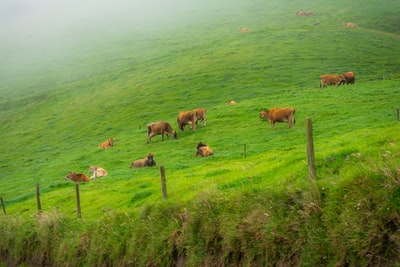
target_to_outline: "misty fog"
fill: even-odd
[[[88,0],[82,1],[72,0],[0,0],[0,77],[4,77],[11,71],[18,71],[19,65],[35,63],[36,64],[54,56],[59,58],[66,54],[83,49],[92,42],[106,42],[112,39],[119,38],[136,33],[147,34],[158,31],[166,31],[185,26],[200,20],[206,21],[206,16],[218,16],[221,10],[228,10],[234,7],[225,0],[218,1],[208,0],[112,0]]]

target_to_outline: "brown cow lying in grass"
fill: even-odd
[[[320,76],[320,88],[324,88],[327,85],[333,85],[338,86],[346,82],[346,78],[342,75],[336,74],[326,74]]]
[[[90,180],[85,174],[81,173],[79,173],[69,172],[65,178],[63,179],[67,180],[71,180],[75,182],[89,182]]]
[[[205,157],[213,155],[213,152],[211,148],[207,145],[201,142],[200,141],[197,145],[197,151],[195,156],[198,156]]]
[[[171,125],[167,122],[162,121],[160,122],[149,123],[147,126],[147,143],[149,143],[150,142],[152,137],[156,135],[162,135],[162,141],[164,141],[164,134],[168,135],[171,134],[175,140],[177,137],[177,133],[172,129]]]
[[[145,158],[137,160],[131,163],[131,168],[135,168],[151,166],[156,166],[156,163],[153,158],[154,156],[153,154],[149,153]]]
[[[296,12],[296,15],[299,16],[311,16],[315,14],[312,12],[306,11],[302,11],[300,10]]]
[[[103,149],[107,149],[108,148],[113,147],[114,143],[114,142],[113,138],[109,138],[108,140],[100,144],[99,143],[99,148]]]
[[[107,176],[108,174],[106,170],[101,167],[94,166],[90,166],[88,172],[93,175],[90,178],[90,179]]]
[[[262,110],[260,114],[260,118],[262,119],[264,118],[268,120],[271,124],[272,130],[275,126],[275,122],[286,122],[288,123],[288,127],[291,128],[294,126],[295,122],[295,109],[290,107],[286,108],[274,108],[267,110]]]

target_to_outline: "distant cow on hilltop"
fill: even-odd
[[[88,172],[93,175],[90,178],[90,179],[107,176],[108,174],[106,170],[104,168],[95,166],[90,166]]]
[[[343,75],[335,74],[326,74],[320,76],[320,88],[324,88],[327,85],[333,85],[338,86],[341,84],[346,83],[346,79]]]
[[[273,130],[276,122],[286,122],[288,123],[288,127],[291,128],[294,126],[295,122],[295,109],[290,107],[286,108],[274,108],[267,110],[265,110],[261,111],[260,116],[261,119],[266,118],[270,123]]]

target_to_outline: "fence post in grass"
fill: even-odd
[[[81,218],[81,211],[80,200],[79,189],[79,185],[77,184],[75,184],[76,197],[77,211],[78,218]]]
[[[36,183],[36,192],[37,204],[38,214],[40,217],[42,209],[41,207],[40,194],[40,190],[39,183]]]
[[[167,190],[166,185],[165,170],[164,166],[160,166],[160,174],[161,180],[162,194],[162,198],[163,200],[167,199]]]
[[[246,158],[246,144],[244,144],[244,158]]]
[[[399,113],[399,109],[397,109],[396,112],[396,118],[398,122],[400,120]]]
[[[312,123],[311,118],[306,118],[306,131],[307,151],[308,164],[309,174],[309,178],[314,179],[316,178],[315,169],[315,160],[314,153],[313,134]]]
[[[6,211],[4,202],[2,196],[0,196],[0,202],[1,202],[4,215],[6,215]]]

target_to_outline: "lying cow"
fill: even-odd
[[[327,85],[333,85],[338,86],[341,84],[345,83],[346,81],[345,77],[343,75],[335,74],[328,74],[324,75],[321,75],[320,78],[320,88],[324,88]]]
[[[151,166],[156,166],[156,163],[153,158],[154,156],[153,154],[149,153],[145,158],[137,160],[131,163],[131,168],[135,168]]]
[[[344,27],[353,28],[358,28],[358,25],[354,23],[348,22],[344,22],[343,25]]]
[[[101,167],[94,166],[90,166],[89,170],[88,171],[88,172],[93,175],[90,178],[90,179],[107,176],[108,174],[106,170]]]
[[[355,82],[355,73],[353,72],[346,72],[344,73],[343,74],[343,75],[345,79],[346,84],[354,84]]]
[[[109,138],[108,140],[100,144],[99,143],[99,148],[103,149],[107,149],[108,148],[113,147],[114,143],[114,142],[113,138]]]
[[[314,13],[309,11],[302,11],[300,10],[296,12],[296,15],[299,16],[310,16],[314,15]]]
[[[67,180],[71,180],[75,182],[89,182],[90,180],[85,174],[81,173],[79,173],[69,172],[65,178],[63,179]]]
[[[177,134],[172,128],[168,122],[162,121],[160,122],[155,122],[147,124],[147,143],[149,143],[150,142],[152,137],[156,135],[162,135],[162,141],[164,141],[164,134],[168,135],[166,136],[168,137],[170,133],[173,137],[175,139],[177,138]]]
[[[197,145],[197,151],[195,156],[198,156],[205,157],[213,155],[213,152],[211,148],[207,145],[201,142],[200,141]]]
[[[290,107],[286,108],[274,108],[267,110],[262,110],[260,114],[260,118],[262,119],[264,118],[268,120],[271,124],[272,129],[274,129],[276,121],[277,122],[286,122],[288,123],[288,127],[291,128],[294,126],[295,122],[295,109]]]
[[[192,110],[194,111],[185,111],[179,112],[177,119],[178,128],[182,131],[184,131],[184,127],[187,125],[191,125],[191,129],[196,131],[197,117],[196,111]]]
[[[242,27],[237,30],[241,33],[246,33],[250,32],[250,29]]]

